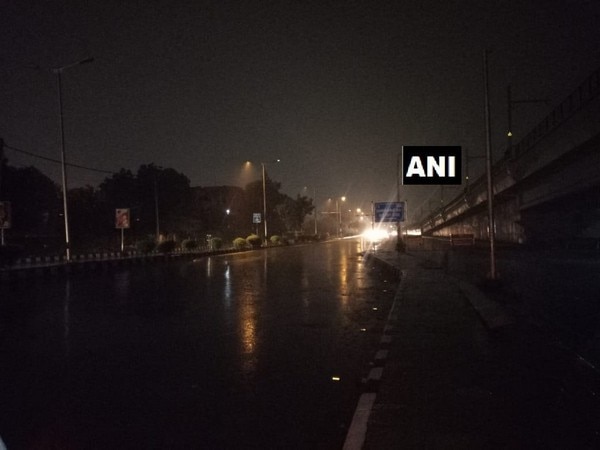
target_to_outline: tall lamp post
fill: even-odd
[[[61,174],[62,186],[63,208],[65,235],[66,252],[65,254],[67,263],[71,261],[68,212],[67,191],[67,176],[65,150],[65,139],[63,115],[62,86],[62,72],[66,69],[79,65],[92,62],[94,58],[87,58],[67,65],[51,69],[52,73],[57,75],[58,96],[59,110],[60,139],[61,149]]]
[[[323,213],[324,214],[335,214],[336,217],[337,215],[337,230],[336,234],[338,238],[341,236],[342,223],[341,218],[341,212],[340,201],[345,202],[347,197],[343,196],[341,197],[336,197],[335,200],[335,212],[331,212]],[[328,202],[331,202],[332,198],[328,198]]]
[[[262,177],[263,209],[263,213],[264,235],[264,243],[266,246],[267,242],[267,217],[266,194],[266,180],[265,163],[261,161],[262,171]]]
[[[338,199],[336,199],[336,207],[338,214],[338,237],[342,237],[342,218],[341,207],[339,202],[345,202],[346,198],[347,197],[343,196]]]
[[[264,234],[264,243],[266,246],[268,242],[267,239],[267,234],[268,230],[267,221],[267,209],[266,186],[266,172],[265,168],[266,162],[261,162],[262,170],[262,179],[263,201],[263,212]],[[280,159],[277,159],[271,162],[277,163],[280,162]]]
[[[490,267],[489,280],[497,280],[495,249],[495,228],[493,204],[493,190],[492,167],[491,131],[490,116],[489,87],[488,62],[488,52],[487,48],[483,53],[484,71],[485,126],[486,134],[486,167],[487,189],[488,217],[489,233],[490,255]]]

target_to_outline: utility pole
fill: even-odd
[[[397,225],[397,233],[396,252],[403,252],[405,249],[404,243],[402,237],[402,229],[401,220],[398,220]],[[401,155],[399,152],[397,155],[397,184],[396,201],[400,204],[400,189],[401,181],[400,183],[401,175]],[[406,211],[403,212],[406,214]]]
[[[484,70],[485,113],[486,147],[486,163],[487,185],[488,215],[489,232],[490,254],[490,267],[489,280],[497,280],[495,254],[495,232],[493,206],[493,192],[492,169],[491,129],[490,122],[489,86],[488,73],[488,50],[486,49],[483,56]]]
[[[265,164],[266,163],[262,162],[262,179],[263,209],[263,213],[264,235],[264,244],[265,248],[268,244],[267,237],[268,228],[267,227],[267,215],[266,192],[266,177]]]
[[[64,70],[75,66],[88,63],[93,62],[93,58],[87,58],[64,66],[52,69],[51,72],[57,76],[57,86],[59,113],[60,140],[61,154],[61,174],[62,188],[63,208],[65,239],[65,255],[67,263],[71,261],[71,248],[69,230],[68,207],[67,195],[68,194],[65,143],[65,135],[63,113],[62,84],[62,74]]]
[[[0,138],[0,202],[2,202],[2,174],[3,170],[4,150],[4,142],[2,138]],[[3,246],[5,245],[4,234],[4,228],[3,219],[4,218],[0,217],[0,245]]]
[[[159,214],[159,207],[158,184],[158,175],[155,171],[154,176],[154,192],[155,214],[156,242],[157,246],[160,242],[160,237]]]
[[[4,142],[2,138],[0,138],[0,202],[2,198],[2,174],[3,170],[4,150]]]
[[[314,207],[314,227],[315,239],[318,234],[317,214],[316,192],[316,188],[313,188],[313,195],[314,199],[313,199],[315,204]]]

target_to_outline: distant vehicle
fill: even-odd
[[[368,229],[364,231],[361,235],[362,239],[369,243],[379,243],[389,238],[389,234],[388,231],[380,228],[374,228],[372,229]]]
[[[361,239],[361,247],[362,251],[377,250],[381,243],[388,239],[390,236],[387,230],[379,228],[375,228],[371,229],[367,229],[360,235]]]

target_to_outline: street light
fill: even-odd
[[[156,172],[154,174],[154,192],[155,214],[155,227],[156,241],[157,245],[160,241],[159,208],[158,183],[158,179],[157,181],[158,176]]]
[[[263,212],[264,234],[264,244],[267,245],[267,232],[268,228],[267,223],[267,212],[266,189],[266,177],[265,162],[261,162],[262,170],[262,178],[263,200]],[[280,162],[280,158],[270,162],[276,163]]]
[[[347,197],[343,196],[338,199],[336,199],[336,206],[338,213],[338,237],[342,237],[342,220],[341,207],[339,203],[339,199],[340,200],[345,203],[346,198]]]
[[[51,72],[57,75],[58,96],[59,110],[60,137],[61,149],[61,168],[62,190],[65,234],[66,254],[66,261],[70,262],[71,258],[70,251],[69,224],[68,217],[67,190],[67,177],[66,166],[64,130],[63,115],[62,88],[62,79],[61,74],[65,69],[79,65],[92,62],[94,58],[87,58],[73,63],[56,68],[51,69]]]
[[[341,214],[340,199],[343,203],[344,202],[346,201],[346,197],[344,196],[340,196],[342,197],[336,197],[335,200],[335,204],[336,208],[334,213],[326,213],[329,214],[333,214],[337,215],[338,220],[337,221],[337,236],[340,237],[341,235],[341,228],[342,230],[341,221]],[[332,198],[329,198],[328,201],[332,201]]]

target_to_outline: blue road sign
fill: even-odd
[[[405,222],[405,202],[379,202],[374,204],[375,222]]]

